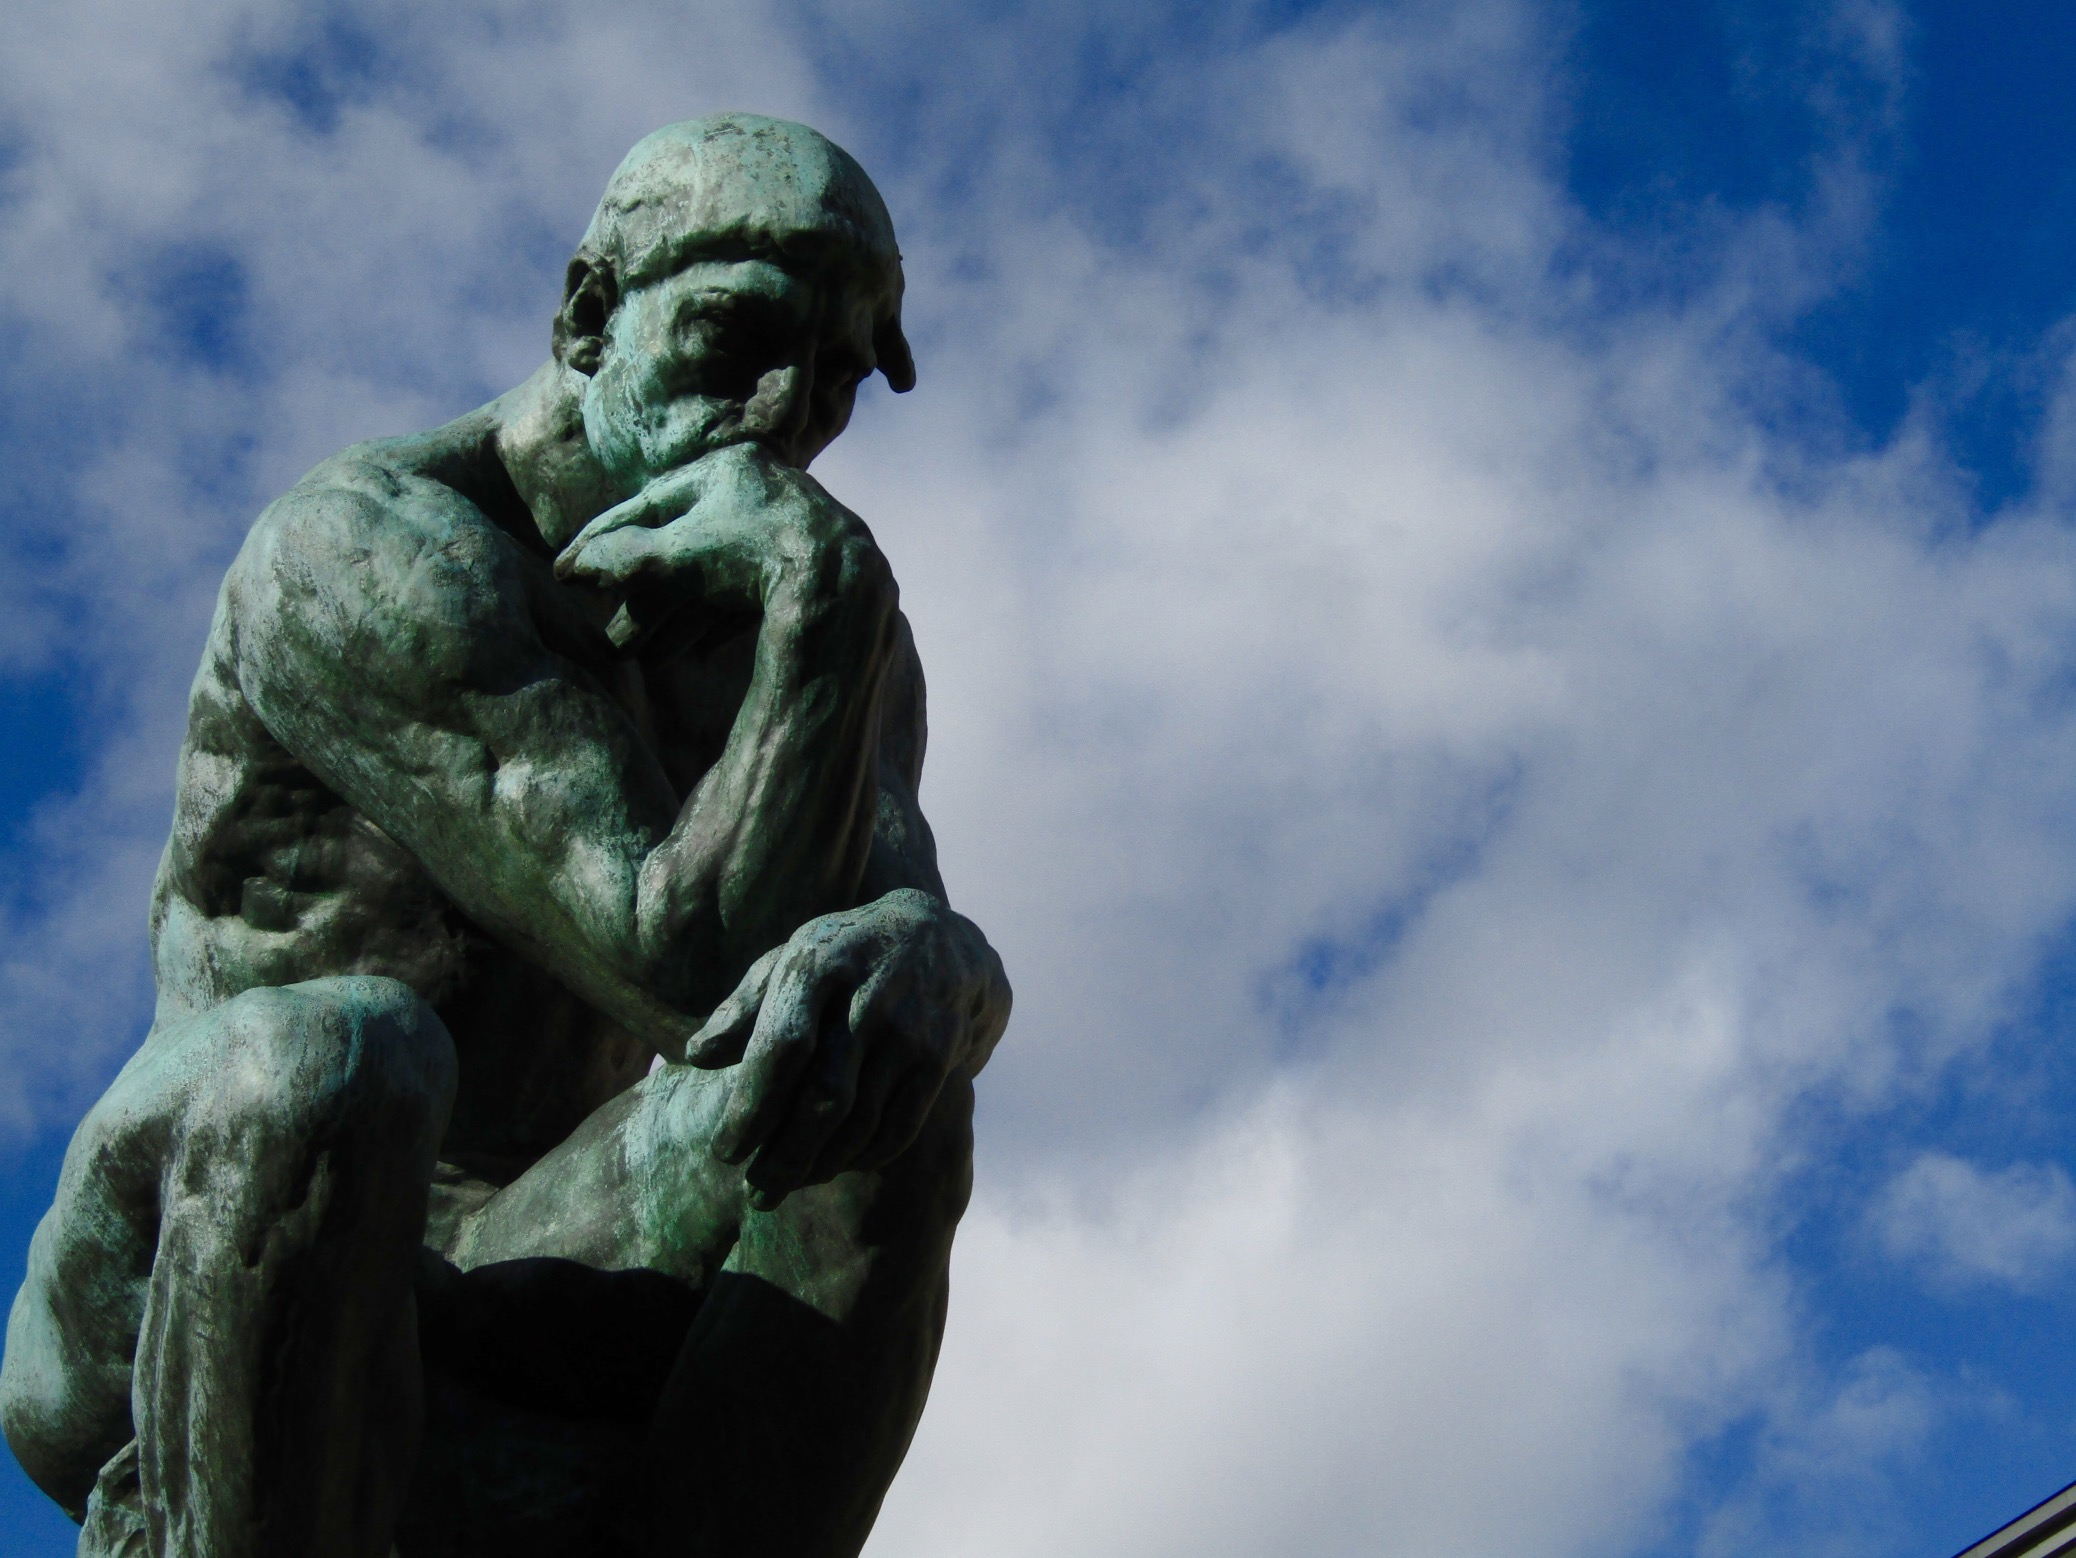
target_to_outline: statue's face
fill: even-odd
[[[590,444],[615,483],[630,494],[657,476],[726,444],[761,441],[786,462],[803,468],[848,424],[858,384],[873,368],[874,302],[862,285],[795,274],[763,259],[696,262],[625,294],[606,322],[603,349],[586,395],[583,417]]]

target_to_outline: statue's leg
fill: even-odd
[[[415,1452],[420,1386],[411,1295],[428,1181],[452,1096],[455,1063],[445,1027],[406,985],[350,976],[253,991],[151,1036],[81,1126],[68,1152],[56,1201],[33,1240],[28,1277],[13,1309],[0,1391],[0,1421],[25,1468],[77,1517],[102,1461],[132,1480],[150,1551],[190,1558],[387,1558],[390,1525]]]
[[[786,1558],[848,1558],[860,1549],[921,1414],[943,1329],[951,1242],[971,1184],[971,1084],[950,1082],[915,1146],[881,1173],[852,1173],[795,1193],[773,1212],[750,1210],[741,1171],[717,1162],[707,1148],[728,1093],[726,1076],[672,1065],[624,1094],[477,1213],[453,1253],[464,1268],[548,1255],[607,1269],[648,1267],[707,1293],[652,1418],[647,1477],[653,1552]]]

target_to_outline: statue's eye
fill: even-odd
[[[676,321],[679,332],[702,354],[736,363],[783,348],[790,336],[792,325],[782,312],[764,300],[733,294],[705,293],[690,298],[679,308]]]

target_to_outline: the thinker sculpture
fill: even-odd
[[[865,525],[806,474],[876,367],[898,391],[912,385],[896,240],[880,196],[847,154],[802,125],[737,114],[665,128],[628,155],[571,264],[548,363],[520,388],[436,432],[347,449],[266,509],[228,575],[195,686],[151,927],[159,996],[152,1033],[77,1131],[8,1326],[0,1421],[28,1473],[83,1524],[82,1554],[188,1558],[427,1558],[436,1554],[849,1555],[861,1546],[922,1411],[944,1321],[948,1252],[970,1185],[971,1082],[1005,1026],[1011,995],[982,933],[948,908],[916,794],[924,746],[923,684],[889,570]]]

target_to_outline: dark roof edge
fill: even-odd
[[[1958,1554],[1955,1558],[2054,1558],[2076,1546],[2076,1483],[2072,1483],[1997,1531]],[[2059,1534],[2065,1540],[2047,1545]]]

